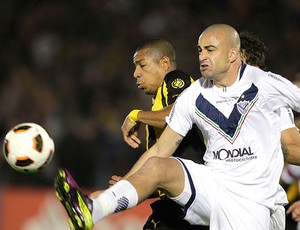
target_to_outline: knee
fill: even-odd
[[[162,172],[164,169],[164,164],[162,163],[163,159],[164,158],[156,157],[150,157],[145,163],[146,169],[147,167],[150,171],[151,169],[151,175],[157,174]]]
[[[184,178],[184,172],[180,163],[174,158],[169,158],[151,157],[146,161],[145,166],[148,170],[147,172],[147,176],[151,177],[150,180],[153,180],[156,185],[156,187],[161,189],[162,190],[169,196],[178,196],[183,191],[185,179]]]
[[[174,179],[171,177],[176,177],[179,175],[176,175],[182,171],[181,168],[180,163],[176,160],[172,158],[155,157],[151,157],[145,162],[144,166],[146,170],[150,172],[149,174],[152,177],[160,178],[161,180]]]

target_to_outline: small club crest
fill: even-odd
[[[245,115],[247,112],[249,108],[249,101],[241,101],[237,103],[237,108],[240,114]]]
[[[184,87],[185,84],[183,80],[179,78],[176,78],[171,84],[172,87],[175,88],[180,88]]]

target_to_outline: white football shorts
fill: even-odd
[[[279,206],[271,216],[270,230],[285,230],[286,225],[285,218],[286,218],[285,214],[285,210],[284,206]]]
[[[194,161],[176,158],[181,164],[184,170],[185,176],[185,184],[184,191],[177,197],[172,197],[170,198],[184,207],[184,214],[183,218],[193,225],[209,225],[211,230],[263,230],[270,229],[270,224],[271,220],[270,215],[270,209],[262,205],[235,194],[228,190],[223,186],[224,182],[220,183],[220,179],[217,173],[206,166],[192,162]]]

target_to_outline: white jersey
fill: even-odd
[[[236,194],[254,201],[273,209],[276,202],[276,195],[279,184],[279,180],[283,165],[283,156],[280,141],[280,121],[278,113],[273,112],[282,107],[288,106],[295,110],[300,112],[300,89],[285,78],[270,72],[263,71],[258,68],[247,65],[242,65],[237,80],[232,86],[224,88],[217,88],[211,81],[204,78],[200,78],[178,97],[169,116],[166,120],[171,129],[184,137],[194,122],[200,128],[206,141],[207,150],[204,156],[205,165],[218,173],[226,188]]]

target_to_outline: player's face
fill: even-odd
[[[159,87],[161,86],[163,78],[164,78],[165,74],[160,61],[155,60],[148,54],[147,50],[140,50],[134,54],[133,60],[134,66],[135,64],[134,78],[136,79],[136,83],[139,89],[141,89],[147,94],[151,95],[155,95]]]
[[[227,44],[223,38],[223,35],[215,33],[215,34],[208,32],[200,35],[198,42],[198,51],[199,57],[200,71],[202,76],[209,79],[216,80],[220,78],[225,75],[229,68],[230,64],[229,56],[229,52],[230,48],[228,48]]]

